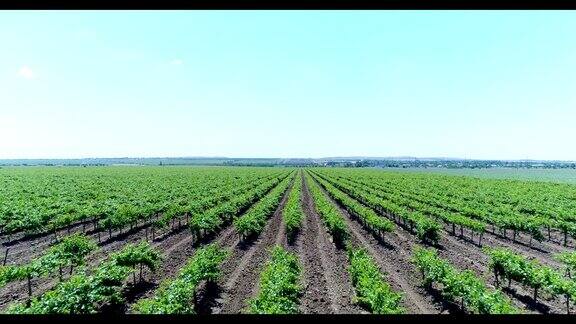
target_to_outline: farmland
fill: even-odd
[[[576,306],[576,185],[562,183],[483,178],[432,173],[353,168],[223,167],[145,167],[25,167],[0,169],[0,232],[2,265],[0,269],[0,312],[14,314],[82,313],[197,314],[243,313],[264,314],[284,313],[425,314],[574,313]]]
[[[480,178],[503,179],[510,179],[530,181],[541,181],[563,183],[576,184],[576,170],[572,168],[497,168],[484,168],[480,169],[462,168],[456,168],[452,169],[444,168],[392,168],[392,170],[406,172],[425,172],[451,175],[470,176]]]

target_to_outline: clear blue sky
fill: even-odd
[[[112,12],[0,11],[0,158],[136,157],[153,156],[304,157],[341,156],[436,156],[492,159],[576,159],[576,12],[542,11],[387,11],[374,12],[352,11],[241,11],[179,11],[124,11]]]

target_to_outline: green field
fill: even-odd
[[[437,173],[449,175],[468,176],[481,178],[504,179],[513,179],[531,181],[542,181],[563,183],[576,184],[576,169],[521,169],[503,168],[481,169],[453,169],[431,168],[426,169],[420,168],[390,168],[384,170],[392,170],[406,172],[424,172]]]
[[[510,170],[398,170],[367,168],[282,168],[276,167],[112,166],[106,167],[13,167],[0,169],[0,257],[0,312],[15,314],[97,313],[185,314],[204,313],[255,313],[259,314],[326,313],[472,313],[476,314],[529,313],[566,313],[576,302],[576,282],[570,274],[576,272],[576,185],[544,179],[544,170],[523,170],[515,174]],[[342,309],[329,309],[326,302],[342,304]],[[525,305],[526,301],[545,305],[538,309]],[[517,180],[521,176],[548,182]],[[218,290],[223,290],[220,304],[216,303]],[[433,288],[439,300],[429,298]],[[501,289],[499,281],[514,289]],[[331,289],[345,293],[332,294]]]

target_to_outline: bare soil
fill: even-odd
[[[221,281],[214,283],[204,283],[200,286],[196,301],[197,312],[201,314],[246,312],[249,300],[258,294],[259,277],[265,263],[269,260],[271,247],[276,244],[283,246],[297,255],[302,266],[300,312],[308,314],[325,313],[368,313],[364,308],[354,303],[353,298],[355,294],[348,272],[348,261],[345,249],[335,245],[314,205],[308,186],[301,172],[294,181],[302,181],[302,194],[301,201],[304,212],[304,217],[301,228],[292,242],[287,241],[282,215],[291,186],[285,193],[277,209],[268,221],[263,231],[258,237],[242,242],[231,223],[212,237],[196,242],[186,226],[157,235],[152,245],[161,251],[163,259],[161,266],[155,273],[143,272],[144,281],[133,284],[130,277],[124,292],[127,302],[123,305],[104,308],[106,312],[125,313],[140,299],[152,296],[162,281],[176,276],[189,258],[193,256],[199,245],[216,242],[230,251],[229,258],[223,263]],[[393,289],[403,294],[403,305],[407,313],[429,314],[440,313],[463,313],[458,305],[445,301],[438,290],[422,287],[420,274],[410,260],[415,246],[423,245],[412,233],[398,226],[382,240],[373,236],[353,216],[331,199],[327,192],[322,192],[338,207],[351,233],[351,242],[356,246],[364,248],[371,254]],[[488,266],[489,260],[482,250],[483,246],[506,247],[554,268],[562,268],[561,264],[553,258],[554,254],[572,249],[562,246],[562,233],[552,232],[553,243],[549,241],[528,243],[529,237],[519,234],[516,241],[498,234],[485,233],[480,247],[477,234],[472,241],[467,230],[461,238],[459,228],[453,236],[450,226],[446,225],[437,248],[440,256],[460,270],[470,269],[483,279],[490,287],[494,288],[494,277]],[[566,313],[564,298],[550,299],[540,296],[536,302],[532,299],[533,291],[513,282],[509,289],[505,282],[502,290],[516,306],[528,313]],[[100,249],[87,258],[88,268],[93,268],[113,252],[121,249],[124,245],[145,239],[150,223],[142,223],[131,230],[115,231],[109,240],[107,232],[101,232]],[[51,233],[14,241],[9,244],[8,264],[20,264],[39,256],[53,243],[55,237]],[[15,282],[0,288],[0,311],[5,311],[9,304],[27,300],[27,282]],[[37,296],[54,287],[59,282],[57,273],[49,278],[36,279],[32,281],[33,296]],[[85,232],[98,243],[98,232],[93,231],[92,225],[79,223],[70,228],[70,233]],[[60,231],[60,236],[68,233],[67,229]],[[70,275],[65,271],[64,280]]]
[[[280,244],[285,241],[282,220],[282,212],[291,189],[290,187],[284,194],[280,203],[277,209],[271,217],[260,235],[255,239],[243,241],[232,231],[234,235],[230,235],[221,239],[221,244],[231,249],[231,254],[227,260],[223,263],[222,280],[217,284],[220,288],[220,293],[214,301],[211,313],[243,313],[247,311],[248,303],[249,299],[257,295],[258,283],[260,273],[270,254],[271,247],[275,244]]]
[[[443,309],[423,288],[419,287],[417,283],[421,281],[416,269],[410,261],[412,248],[417,244],[412,235],[406,236],[387,235],[384,242],[381,242],[375,238],[357,222],[352,220],[354,218],[341,206],[333,200],[325,190],[321,187],[326,197],[334,204],[338,207],[351,233],[351,241],[355,246],[365,248],[373,257],[385,275],[393,290],[404,293],[403,304],[408,313],[441,313]],[[398,232],[402,229],[398,226],[394,232]],[[348,263],[347,259],[344,264]]]
[[[558,262],[552,259],[552,253],[543,249],[536,249],[527,245],[515,243],[510,240],[485,232],[481,247],[477,244],[477,236],[473,244],[469,238],[451,235],[451,229],[442,233],[438,249],[439,256],[446,259],[457,268],[463,270],[468,269],[472,270],[486,282],[488,286],[494,288],[494,277],[488,266],[489,259],[482,250],[483,245],[492,247],[503,246],[508,247],[522,254],[535,259],[544,264],[558,268],[560,266]],[[532,298],[533,291],[513,282],[510,289],[503,289],[504,293],[509,296],[514,304],[528,313],[555,313],[566,314],[564,298],[548,299],[541,297],[535,302]],[[395,252],[391,257],[393,261],[382,262],[381,269],[386,269],[392,266],[397,268],[404,261],[393,258],[397,255],[407,254],[408,258],[415,244],[423,245],[414,235],[398,225],[394,231],[386,236],[386,240],[384,244],[373,238],[369,232],[365,231],[359,223],[353,222],[361,235],[357,236],[361,240],[373,240],[375,245],[395,247]],[[442,300],[438,292],[428,291],[420,286],[421,278],[412,264],[404,268],[412,273],[411,278],[407,282],[417,286],[417,291],[432,296],[436,295],[435,299]],[[456,306],[449,303],[444,303],[442,312],[461,312]],[[411,302],[407,302],[410,313],[421,313],[422,311],[410,307]],[[340,208],[342,213],[347,216],[346,219],[350,220],[351,216],[344,209]],[[393,276],[389,278],[394,288],[397,280]],[[376,249],[377,254],[386,254],[386,250]],[[408,300],[414,299],[414,294],[407,294]],[[398,290],[404,291],[404,287]],[[458,228],[455,233],[459,234]]]
[[[346,251],[337,247],[332,241],[331,236],[327,231],[316,209],[307,184],[304,180],[302,187],[303,197],[302,201],[305,214],[305,219],[301,233],[296,243],[304,274],[304,294],[302,298],[302,313],[360,313],[364,312],[360,307],[352,302],[354,291],[347,269],[347,258]]]

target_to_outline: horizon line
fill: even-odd
[[[109,159],[257,159],[294,160],[315,160],[338,159],[351,159],[374,160],[402,160],[406,159],[427,160],[442,160],[453,161],[457,160],[466,161],[493,161],[516,162],[553,162],[576,163],[576,160],[548,159],[533,159],[529,158],[515,159],[481,158],[441,157],[428,157],[406,156],[387,156],[383,157],[373,156],[336,156],[314,157],[240,157],[218,156],[153,156],[149,157],[127,156],[121,157],[74,157],[42,158],[0,158],[0,161],[31,160],[86,160]]]

